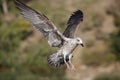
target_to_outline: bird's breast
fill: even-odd
[[[75,49],[77,44],[70,42],[68,42],[64,44],[63,49],[65,51],[68,53],[70,53]]]

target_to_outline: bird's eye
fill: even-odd
[[[78,38],[77,41],[80,41]]]

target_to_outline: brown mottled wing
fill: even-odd
[[[74,12],[70,17],[67,23],[67,26],[63,34],[65,36],[69,38],[74,38],[75,36],[75,32],[77,28],[79,23],[82,21],[83,21],[83,12],[80,10],[78,10]]]
[[[52,22],[43,14],[36,11],[28,6],[17,0],[14,0],[16,6],[21,12],[21,13],[25,19],[26,19],[31,23],[32,23],[33,26],[41,32],[42,32],[44,36],[48,38],[49,33],[51,33],[51,35],[50,36],[52,37],[49,37],[50,38],[52,38],[51,42],[52,41],[56,39],[59,40],[61,40],[57,33],[56,33],[53,31],[57,29],[56,28]]]

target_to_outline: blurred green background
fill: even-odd
[[[14,4],[13,0],[0,0],[0,80],[120,80],[120,67],[119,69],[120,63],[119,64],[120,58],[120,5],[120,0],[18,0],[28,5],[34,9],[45,14],[57,27],[61,32],[63,32],[66,26],[67,21],[72,12],[73,12],[78,9],[82,10],[84,14],[84,21],[81,23],[79,28],[77,32],[77,36],[81,37],[83,39],[85,47],[84,48],[78,47],[77,48],[74,52],[74,56],[72,61],[76,68],[76,71],[68,71],[66,70],[66,66],[62,66],[61,68],[53,68],[47,65],[46,57],[51,54],[55,52],[57,50],[56,48],[52,48],[48,45],[47,40],[43,37],[41,33],[33,28],[32,25],[21,16],[19,11],[16,8]]]

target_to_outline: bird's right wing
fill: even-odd
[[[64,36],[70,38],[74,38],[75,37],[75,33],[79,23],[82,21],[83,21],[83,12],[80,10],[78,10],[74,12],[70,17],[67,23],[67,26],[63,34]]]
[[[58,45],[61,44],[61,38],[55,31],[56,29],[57,31],[57,29],[53,23],[43,14],[36,11],[23,3],[17,0],[14,0],[16,6],[20,11],[24,18],[30,22],[30,24],[31,22],[33,26],[41,32],[42,32],[44,36],[48,38],[48,40],[49,44],[53,45],[55,40],[59,42],[59,43],[58,42],[56,46],[53,47],[58,47]]]

